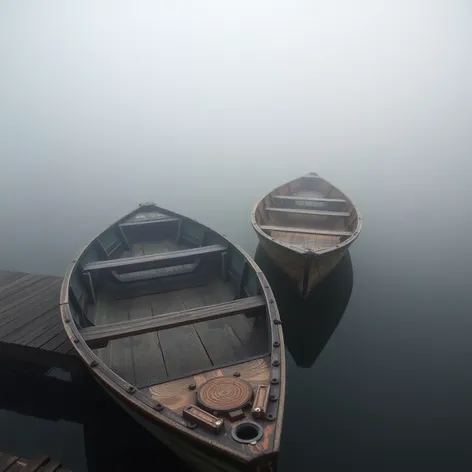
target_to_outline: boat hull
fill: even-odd
[[[216,451],[198,442],[189,440],[170,428],[165,427],[147,418],[129,404],[123,401],[111,390],[97,378],[94,378],[97,382],[110,397],[136,421],[158,440],[172,451],[183,461],[189,465],[192,469],[204,472],[240,472],[244,471],[253,472],[276,472],[277,468],[277,453],[270,456],[264,456],[264,463],[258,462],[253,464],[245,464],[230,457],[221,455]]]
[[[319,255],[310,254],[310,253],[305,254],[294,251],[262,236],[258,233],[259,242],[263,248],[273,260],[287,275],[292,280],[301,296],[306,299],[312,291],[336,266],[342,259],[348,250],[348,246]]]

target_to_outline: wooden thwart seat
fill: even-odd
[[[335,236],[344,237],[348,237],[352,235],[352,232],[346,231],[328,230],[307,228],[293,227],[277,226],[265,225],[261,225],[260,228],[265,231],[275,231],[293,233],[297,233],[318,235]]]
[[[128,257],[103,261],[94,262],[87,264],[83,267],[83,272],[96,272],[113,270],[119,272],[129,272],[138,271],[163,267],[168,267],[179,264],[185,264],[191,262],[197,257],[221,253],[227,250],[226,246],[222,245],[211,245],[177,251],[140,256]]]
[[[216,319],[240,313],[247,313],[265,306],[264,298],[260,296],[253,296],[213,305],[205,306],[187,310],[134,320],[118,322],[117,323],[88,327],[81,330],[81,334],[83,338],[89,345],[93,349],[106,346],[109,341],[116,339],[143,334],[150,332]]]
[[[286,208],[270,207],[266,207],[266,211],[297,214],[311,215],[326,216],[349,217],[351,213],[347,212],[326,211],[318,210],[293,209]]]
[[[140,220],[136,220],[122,223],[118,226],[123,227],[131,227],[136,226],[156,224],[165,223],[178,222],[180,218],[171,217],[168,217],[164,218],[154,219]]]
[[[344,199],[326,198],[317,197],[301,196],[288,196],[276,195],[272,195],[272,199],[291,201],[304,201],[313,202],[336,203],[346,203],[348,202]]]

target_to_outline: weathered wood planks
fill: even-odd
[[[226,247],[222,245],[213,245],[166,253],[121,258],[104,261],[92,262],[83,267],[84,272],[91,272],[115,270],[121,270],[134,271],[152,269],[163,267],[167,267],[178,264],[184,264],[192,261],[197,257],[206,256],[220,253],[226,250]]]
[[[133,335],[139,335],[158,330],[174,328],[194,323],[216,319],[239,313],[247,313],[251,311],[265,306],[264,299],[260,296],[255,296],[231,301],[215,305],[203,306],[195,308],[171,313],[161,314],[160,316],[148,317],[135,320],[120,320],[118,315],[114,315],[117,322],[115,323],[84,328],[81,332],[83,339],[91,346],[97,346],[115,339],[124,338]]]
[[[352,235],[352,233],[347,231],[329,230],[310,228],[295,227],[283,226],[265,225],[261,225],[260,228],[265,231],[272,231],[292,233],[297,233],[319,235],[323,235],[344,237],[348,237]]]
[[[343,199],[327,198],[315,197],[295,195],[291,196],[283,195],[272,195],[271,198],[284,201],[306,201],[310,202],[331,203],[347,203],[347,200]]]
[[[60,462],[52,460],[49,456],[45,455],[33,460],[24,459],[14,455],[0,452],[0,472],[71,472],[67,469],[63,468]]]
[[[60,367],[72,370],[81,369],[82,365],[64,332],[59,311],[59,302],[61,278],[57,277],[18,272],[2,271],[0,275],[0,357],[13,361],[26,362],[53,367]]]
[[[269,212],[277,212],[284,213],[305,215],[318,216],[324,216],[343,217],[347,217],[351,214],[348,212],[326,211],[320,210],[293,209],[289,208],[267,207],[265,210]]]

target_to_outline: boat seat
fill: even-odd
[[[292,233],[310,234],[317,235],[335,236],[342,237],[348,237],[352,235],[352,232],[346,231],[333,230],[317,229],[312,228],[292,227],[281,226],[261,225],[260,228],[265,231],[274,231]]]
[[[154,225],[158,224],[167,223],[178,222],[180,218],[169,217],[165,217],[167,218],[152,219],[142,220],[136,220],[122,223],[119,225],[121,228],[126,227],[130,227],[146,225]]]
[[[219,254],[227,250],[227,247],[223,245],[211,245],[194,248],[164,253],[158,253],[149,255],[128,257],[88,263],[83,268],[83,273],[94,273],[107,271],[126,272],[132,272],[165,267],[170,267],[179,264],[185,264],[194,261],[196,257],[208,256],[212,254]]]
[[[327,198],[318,197],[300,196],[288,196],[276,195],[272,195],[271,198],[284,201],[305,201],[310,202],[333,203],[347,203],[347,200],[343,199]]]
[[[327,211],[317,210],[293,209],[285,208],[271,207],[267,207],[265,211],[275,212],[288,213],[304,215],[332,216],[341,217],[349,217],[351,213],[347,212]]]
[[[265,306],[265,302],[263,296],[252,296],[218,304],[205,306],[187,310],[163,314],[162,315],[90,327],[82,328],[81,333],[82,337],[92,349],[103,347],[107,345],[109,341],[120,338],[143,334],[164,329],[174,328],[180,326],[212,320],[236,314],[243,313],[247,314]]]

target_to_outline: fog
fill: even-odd
[[[273,0],[227,2],[215,1],[100,2],[26,1],[3,0],[0,4],[0,153],[1,239],[10,246],[1,250],[2,267],[36,269],[31,261],[39,251],[43,262],[55,257],[55,262],[43,268],[60,272],[69,258],[100,229],[140,202],[150,200],[197,218],[245,244],[250,210],[256,200],[277,184],[313,170],[340,186],[366,212],[377,218],[393,210],[393,217],[406,214],[429,229],[437,224],[434,204],[448,224],[471,225],[463,219],[449,216],[451,207],[460,208],[465,200],[470,173],[472,101],[472,7],[468,1],[340,1],[320,2]]]
[[[253,254],[258,242],[248,220],[254,203],[277,185],[313,170],[341,188],[357,204],[364,218],[363,232],[350,250],[353,270],[352,294],[338,327],[311,368],[299,368],[287,349],[288,389],[281,459],[282,470],[313,470],[302,451],[308,451],[321,470],[470,470],[472,425],[470,365],[472,333],[470,275],[472,115],[472,3],[467,0],[334,0],[328,1],[270,0],[226,2],[213,0],[127,1],[1,0],[0,11],[0,268],[61,275],[76,253],[102,229],[145,200],[197,219],[224,233]],[[40,421],[0,410],[13,431],[35,430],[31,438],[0,427],[2,450],[32,458],[31,448],[52,454],[73,470],[83,470],[82,432],[51,422],[36,428]]]

